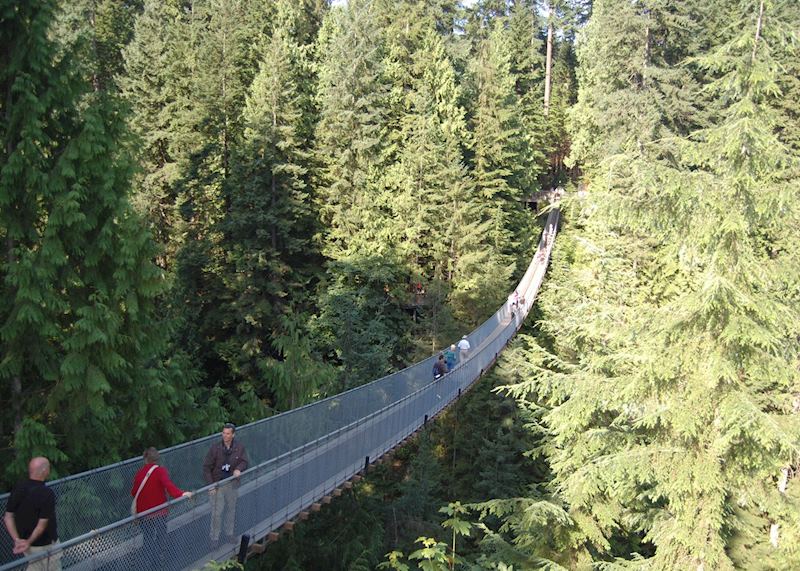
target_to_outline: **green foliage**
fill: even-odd
[[[442,522],[442,528],[452,530],[452,540],[450,556],[450,569],[454,568],[458,559],[456,542],[458,537],[469,536],[473,526],[470,522],[461,519],[469,512],[459,501],[449,503],[447,506],[440,508],[439,512],[451,516]]]
[[[320,165],[318,203],[321,221],[326,230],[323,240],[323,252],[330,260],[319,298],[320,314],[315,325],[324,346],[342,366],[341,387],[352,387],[388,372],[389,361],[399,340],[403,337],[401,310],[394,294],[405,281],[390,242],[383,237],[383,226],[387,218],[378,176],[383,167],[382,155],[385,143],[385,101],[387,88],[382,75],[380,32],[373,3],[354,2],[332,12],[323,24],[317,49],[320,54],[318,99],[320,118],[316,132],[316,155]]]
[[[778,490],[774,479],[797,458],[797,417],[791,410],[797,383],[796,322],[793,296],[799,268],[788,244],[796,241],[797,209],[788,189],[797,183],[797,154],[780,140],[787,113],[780,91],[786,64],[798,59],[786,10],[766,1],[764,19],[758,20],[759,2],[716,14],[731,25],[706,35],[686,36],[683,23],[699,7],[690,2],[667,13],[622,2],[597,2],[581,57],[582,96],[575,113],[579,139],[574,151],[585,160],[592,180],[587,196],[569,204],[570,231],[559,239],[554,270],[543,295],[544,329],[553,338],[553,356],[531,349],[519,383],[510,390],[533,412],[530,428],[549,437],[544,451],[554,474],[546,512],[569,516],[551,536],[563,549],[560,558],[538,540],[543,520],[524,521],[520,508],[503,517],[509,526],[521,522],[512,537],[515,544],[528,543],[523,552],[571,567],[602,559],[604,568],[747,568],[756,560],[776,568],[792,567],[794,548],[769,546],[769,526],[780,522],[781,540],[794,544],[794,499]],[[690,101],[674,90],[673,86],[702,83]],[[685,59],[703,43],[709,48],[701,56]]]
[[[117,80],[124,67],[123,50],[133,37],[135,19],[143,7],[143,0],[74,0],[76,1],[59,3],[59,9],[53,31],[59,44],[74,50],[76,40],[81,40],[78,50],[71,52],[73,64],[80,67],[85,78],[97,90],[118,91]]]
[[[444,571],[450,569],[447,553],[447,545],[432,538],[420,537],[416,541],[423,546],[409,555],[409,560],[419,560],[418,568],[423,571]]]
[[[25,417],[14,435],[12,446],[18,453],[11,462],[6,471],[7,477],[11,480],[15,475],[26,474],[29,459],[36,456],[43,456],[49,459],[53,466],[52,477],[58,477],[57,465],[69,459],[60,449],[55,437],[47,426],[31,417]]]
[[[391,251],[386,241],[378,238],[386,215],[382,213],[377,174],[383,167],[381,155],[384,142],[384,117],[387,86],[382,78],[380,32],[376,20],[375,9],[371,3],[352,2],[345,8],[333,11],[324,24],[318,49],[323,55],[320,63],[318,99],[321,113],[316,136],[316,153],[321,166],[319,190],[319,209],[323,224],[328,228],[325,238],[324,253],[333,260],[341,260],[350,255],[384,255]]]
[[[196,418],[189,374],[169,369],[165,338],[154,304],[167,285],[161,271],[151,262],[155,248],[127,200],[132,172],[127,138],[117,101],[109,93],[93,90],[71,63],[72,49],[80,53],[80,39],[73,45],[56,45],[49,34],[53,21],[53,4],[45,2],[13,10],[3,41],[13,48],[3,72],[3,148],[0,163],[0,222],[6,251],[2,267],[3,293],[0,307],[3,360],[0,369],[8,399],[14,403],[2,421],[14,438],[24,428],[15,453],[22,458],[41,450],[63,459],[52,447],[68,450],[69,463],[62,470],[110,462],[145,441],[160,443],[166,437],[185,437],[174,417]],[[36,423],[22,423],[26,416]]]
[[[194,2],[189,11],[171,3],[148,2],[137,21],[135,39],[126,52],[127,72],[122,84],[134,110],[131,124],[144,143],[142,175],[138,182],[137,203],[148,216],[164,249],[158,261],[175,275],[174,288],[168,300],[176,326],[175,344],[195,358],[205,378],[231,392],[224,402],[250,420],[264,416],[271,405],[283,409],[308,400],[318,387],[310,381],[322,369],[311,362],[311,350],[301,329],[282,330],[290,300],[299,308],[307,299],[302,293],[312,273],[314,250],[308,247],[314,230],[308,188],[313,115],[309,47],[322,7],[315,3],[208,2]],[[287,346],[287,339],[298,340],[296,346]],[[283,365],[287,354],[292,365]]]
[[[480,198],[482,214],[487,223],[488,239],[496,252],[493,262],[511,269],[522,242],[522,237],[530,233],[530,219],[519,207],[523,192],[531,187],[536,173],[535,166],[528,159],[522,134],[522,118],[519,112],[519,99],[516,93],[516,81],[511,72],[511,50],[509,33],[499,24],[493,27],[488,37],[479,43],[473,65],[475,100],[472,114],[473,154],[475,189]]]
[[[228,571],[241,570],[245,568],[237,561],[229,560],[224,562],[220,562],[212,561],[206,564],[202,569],[202,571]]]
[[[782,96],[776,100],[776,104],[785,120],[780,124],[776,126],[779,137],[783,143],[791,147],[795,153],[800,152],[800,97],[800,61],[796,58],[786,58],[782,63],[786,70],[776,80]],[[770,8],[779,12],[779,20],[786,22],[796,22],[800,17],[800,6],[790,2],[770,4]]]
[[[259,395],[278,409],[288,409],[306,403],[331,376],[314,361],[307,331],[291,313],[287,300],[304,301],[302,291],[313,271],[310,266],[314,259],[309,238],[314,228],[310,205],[308,164],[311,130],[308,50],[296,42],[287,32],[299,27],[291,25],[294,16],[288,3],[279,3],[278,17],[286,20],[285,29],[277,28],[265,42],[259,71],[250,87],[243,111],[245,126],[242,148],[233,154],[233,173],[226,183],[228,207],[219,226],[223,232],[222,247],[225,253],[221,275],[225,290],[221,295],[227,309],[224,326],[230,333],[220,345],[220,352],[234,376],[252,381]]]
[[[281,317],[280,325],[281,329],[274,334],[272,346],[278,352],[279,358],[266,361],[262,366],[270,390],[275,396],[275,401],[288,409],[306,404],[334,385],[335,372],[332,367],[314,358],[307,330],[303,325],[307,320],[307,316],[302,314],[296,316],[291,313]]]
[[[396,502],[401,526],[414,527],[418,521],[428,521],[432,520],[437,510],[437,500],[441,492],[441,467],[435,455],[435,444],[429,433],[424,433],[420,436],[419,445],[409,463],[408,473],[400,486],[401,498]]]
[[[405,45],[406,53],[395,47],[389,65],[398,69],[396,89],[400,90],[402,97],[397,103],[404,112],[395,135],[398,156],[396,163],[387,169],[384,182],[391,195],[388,205],[393,215],[387,226],[397,246],[398,254],[408,267],[415,281],[424,281],[432,295],[426,299],[425,324],[435,346],[443,344],[438,336],[449,319],[448,310],[439,303],[450,289],[456,291],[470,276],[464,270],[463,259],[471,254],[490,258],[491,253],[477,248],[482,247],[476,201],[472,197],[472,183],[463,164],[462,147],[468,139],[463,107],[459,103],[460,93],[452,63],[446,51],[444,42],[434,29],[431,20],[427,26],[416,25],[416,36],[398,38],[394,41]]]
[[[577,103],[571,112],[574,137],[570,157],[571,164],[579,163],[586,169],[593,168],[605,157],[639,148],[646,143],[674,133],[685,134],[696,119],[693,115],[699,90],[695,88],[696,78],[678,63],[698,48],[702,35],[698,29],[700,5],[693,2],[683,3],[673,9],[658,2],[633,4],[623,1],[607,0],[593,2],[592,16],[577,47],[580,64],[578,71],[579,90]]]
[[[351,388],[384,375],[393,368],[393,355],[401,352],[405,339],[407,318],[398,308],[397,291],[390,288],[389,284],[403,283],[402,270],[390,260],[379,258],[361,258],[354,256],[357,262],[352,264],[346,261],[330,265],[329,281],[322,281],[318,302],[320,311],[310,325],[315,337],[334,363],[341,365],[339,387]]]
[[[125,72],[119,79],[122,93],[130,107],[129,128],[138,138],[138,159],[140,170],[135,181],[132,203],[145,217],[162,250],[157,259],[160,266],[168,269],[173,266],[176,251],[180,244],[180,234],[177,195],[182,166],[188,158],[189,147],[187,134],[181,132],[190,89],[188,82],[192,65],[187,59],[187,33],[191,31],[177,4],[160,1],[146,1],[141,14],[135,19],[133,39],[124,50]]]
[[[460,536],[468,536],[472,528],[472,524],[460,518],[468,513],[467,509],[458,502],[452,502],[438,511],[450,517],[442,522],[442,527],[452,532],[452,546],[448,554],[448,545],[431,538],[420,537],[415,541],[423,546],[407,556],[409,560],[419,560],[418,569],[425,571],[452,570],[457,566],[459,560],[456,549],[456,539]],[[394,550],[386,555],[387,561],[378,565],[378,569],[396,569],[401,571],[409,569],[408,565],[402,562],[403,554]]]
[[[236,329],[227,305],[226,270],[225,215],[231,204],[230,188],[232,176],[234,151],[241,140],[243,129],[241,110],[245,102],[246,89],[253,77],[252,51],[260,32],[258,19],[248,17],[253,6],[243,0],[232,2],[208,0],[194,4],[191,11],[184,11],[180,18],[181,42],[179,57],[190,72],[176,130],[187,151],[176,185],[182,240],[176,251],[176,282],[174,307],[179,317],[178,335],[182,347],[195,357],[209,378],[235,393],[242,379],[237,377],[225,343],[216,343],[217,338],[229,339]],[[251,25],[241,26],[242,20]],[[248,382],[242,388],[253,385]]]
[[[393,569],[399,571],[409,571],[409,566],[402,562],[403,554],[397,551],[393,551],[385,555],[387,560],[388,561],[383,562],[378,565],[378,569]]]

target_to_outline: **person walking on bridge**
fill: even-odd
[[[468,340],[466,335],[464,335],[457,345],[459,352],[459,361],[462,362],[468,359],[470,354],[471,346]]]
[[[456,345],[452,344],[444,353],[445,360],[447,367],[448,372],[454,370],[457,360]]]
[[[133,499],[133,511],[137,514],[150,510],[167,502],[167,494],[174,498],[183,497],[189,498],[193,494],[181,490],[171,481],[167,469],[159,465],[160,456],[158,450],[153,447],[148,447],[143,454],[144,465],[134,476],[131,492]],[[167,540],[167,518],[168,510],[165,508],[142,517],[141,524],[144,539],[140,556],[142,568],[147,569],[162,569],[166,560]]]
[[[28,467],[28,478],[19,482],[13,490],[8,500],[4,517],[5,526],[13,542],[13,554],[31,556],[46,552],[58,543],[58,537],[55,507],[56,501],[54,492],[44,484],[50,473],[50,463],[46,457],[36,457],[30,460]],[[30,563],[27,568],[28,571],[61,571],[61,550],[48,556]]]
[[[519,305],[519,296],[516,290],[515,290],[509,294],[508,299],[507,305],[508,309],[510,315],[514,316]]]
[[[444,356],[443,354],[439,354],[438,359],[434,363],[432,371],[433,375],[433,379],[436,380],[445,375],[448,371]]]
[[[239,441],[235,440],[235,425],[227,422],[222,429],[222,439],[212,444],[205,458],[203,466],[203,472],[205,480],[208,484],[219,482],[220,486],[209,489],[209,500],[211,504],[211,521],[210,538],[214,548],[219,545],[223,512],[225,512],[225,526],[226,542],[233,542],[234,536],[235,514],[240,475],[248,466],[248,460],[245,448]]]

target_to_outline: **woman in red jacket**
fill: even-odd
[[[167,493],[174,498],[183,497],[191,497],[191,492],[183,492],[171,481],[167,469],[158,465],[160,457],[158,450],[152,446],[144,451],[144,465],[135,475],[130,495],[134,498],[136,515],[167,502]],[[144,539],[142,549],[143,569],[162,569],[165,557],[167,534],[167,507],[148,514],[141,519],[141,523]]]

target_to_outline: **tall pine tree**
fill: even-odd
[[[389,195],[382,189],[382,172],[386,168],[387,122],[386,118],[388,87],[384,76],[382,31],[379,26],[376,3],[355,1],[331,11],[323,24],[319,43],[320,63],[318,99],[320,119],[317,129],[315,154],[320,164],[317,181],[319,211],[324,233],[321,237],[323,252],[330,260],[326,279],[321,287],[320,314],[315,324],[320,337],[328,346],[333,358],[342,365],[342,384],[349,387],[377,377],[391,370],[391,357],[405,337],[404,316],[401,304],[407,278],[398,258],[394,243],[386,238],[386,221],[390,218]]]
[[[656,569],[792,568],[796,566],[797,496],[782,494],[776,483],[783,469],[796,459],[798,418],[792,409],[797,390],[797,312],[786,293],[796,291],[799,265],[791,244],[797,240],[797,153],[779,139],[787,113],[781,100],[784,70],[798,57],[792,22],[781,3],[743,2],[723,16],[733,25],[706,38],[708,52],[685,61],[665,59],[660,65],[640,67],[659,53],[677,55],[691,45],[649,23],[681,21],[685,13],[644,12],[638,40],[644,42],[631,93],[611,90],[625,101],[640,103],[626,116],[595,124],[580,136],[596,136],[586,157],[592,167],[587,210],[572,210],[576,239],[565,248],[573,267],[558,269],[544,295],[545,326],[557,342],[555,356],[530,353],[529,377],[514,392],[546,407],[539,424],[552,436],[546,450],[555,475],[553,501],[529,508],[543,515],[561,510],[575,560],[641,561]],[[596,79],[615,66],[630,66],[613,35],[597,26],[617,21],[607,9],[625,10],[630,6],[596,2],[593,52],[584,52],[584,77]],[[697,116],[667,89],[671,81],[689,72],[706,86],[705,98],[693,101]],[[590,115],[598,117],[609,84],[591,82],[586,87],[605,94],[593,99]],[[535,526],[517,532],[522,546]],[[647,40],[671,36],[679,45]]]
[[[132,171],[126,134],[117,103],[106,93],[95,89],[72,63],[70,53],[81,46],[58,47],[50,37],[54,18],[54,1],[4,5],[3,45],[8,46],[2,67],[2,159],[0,163],[0,227],[4,240],[0,337],[4,356],[0,370],[7,403],[3,421],[17,460],[6,459],[8,473],[20,474],[30,454],[45,454],[68,469],[83,468],[126,455],[146,441],[160,444],[183,436],[173,417],[190,413],[192,393],[185,378],[163,353],[165,341],[153,302],[165,286],[164,276],[152,262],[153,243],[127,202]]]
[[[232,369],[239,376],[253,379],[259,393],[279,408],[293,408],[307,401],[325,378],[312,360],[302,328],[302,320],[291,319],[289,315],[301,307],[314,262],[318,262],[312,237],[315,229],[309,188],[312,128],[309,47],[300,45],[290,33],[303,29],[303,15],[292,2],[279,2],[277,18],[279,23],[265,43],[260,69],[249,91],[244,111],[245,130],[243,144],[234,157],[234,173],[229,185],[230,205],[221,226],[224,232],[225,266],[223,276],[229,301],[229,318],[236,320],[231,335],[222,342]]]
[[[522,201],[523,194],[534,190],[526,185],[533,181],[529,169],[535,165],[527,164],[519,105],[515,77],[511,74],[509,35],[501,22],[495,22],[487,38],[479,42],[473,64],[474,98],[472,117],[474,178],[482,212],[490,225],[489,238],[498,254],[497,265],[513,268],[523,243],[528,244],[524,237],[533,234]]]

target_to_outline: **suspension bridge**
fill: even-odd
[[[165,553],[149,553],[157,547],[144,543],[141,523],[144,517],[163,509],[163,505],[133,517],[130,513],[130,485],[143,460],[138,457],[48,483],[56,494],[58,530],[61,541],[47,552],[30,558],[14,557],[10,537],[5,533],[0,534],[0,571],[20,570],[37,560],[60,561],[62,568],[77,571],[124,571],[148,568],[141,563],[158,554],[165,571],[202,569],[208,562],[229,559],[240,550],[239,538],[246,536],[260,542],[274,536],[277,530],[314,511],[376,461],[404,441],[461,396],[489,369],[525,320],[544,277],[559,222],[559,209],[552,209],[530,265],[516,288],[520,300],[516,309],[506,304],[466,337],[472,346],[468,356],[446,375],[431,383],[432,367],[436,355],[370,383],[299,408],[240,427],[235,435],[247,448],[251,467],[238,478],[206,486],[202,476],[202,463],[210,444],[220,437],[216,434],[166,449],[161,454],[161,461],[180,488],[197,490],[191,498],[169,501]],[[235,521],[236,542],[216,545],[209,540],[211,501],[220,486],[236,486],[237,502]],[[0,496],[0,507],[4,511],[9,495]]]

